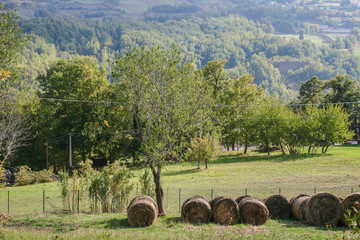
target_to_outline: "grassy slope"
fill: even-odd
[[[360,163],[360,146],[331,147],[327,155],[311,155],[283,156],[275,154],[271,156],[262,155],[250,156],[223,156],[217,162],[211,163],[208,170],[196,170],[196,163],[182,163],[166,166],[164,171],[162,180],[165,190],[165,206],[169,215],[165,218],[159,219],[155,225],[147,228],[139,229],[133,229],[129,227],[126,218],[126,214],[76,215],[68,215],[42,214],[42,189],[46,189],[47,197],[47,203],[57,200],[58,208],[61,209],[61,200],[58,196],[59,191],[55,183],[41,184],[23,187],[15,187],[9,188],[12,199],[17,201],[17,207],[13,202],[11,211],[14,215],[14,219],[0,230],[9,239],[17,239],[21,237],[33,239],[46,239],[58,236],[68,239],[75,237],[79,239],[86,239],[95,237],[99,239],[114,239],[119,238],[136,239],[152,239],[171,238],[176,239],[191,238],[216,238],[285,239],[323,239],[342,235],[343,229],[331,229],[307,226],[294,221],[279,221],[271,220],[261,227],[253,227],[242,225],[238,225],[230,227],[222,227],[210,224],[201,227],[181,223],[178,211],[178,188],[182,189],[181,202],[191,195],[200,194],[210,198],[210,189],[214,189],[214,195],[225,195],[233,197],[244,194],[244,188],[248,188],[248,193],[261,198],[277,192],[280,187],[284,195],[291,197],[299,193],[305,192],[312,193],[315,185],[318,191],[330,191],[343,197],[349,193],[352,186],[356,192],[359,183],[358,172],[358,167]],[[1,210],[5,212],[7,192],[3,191],[0,198]],[[57,208],[47,205],[48,212]],[[20,213],[38,212],[36,214],[20,214]]]

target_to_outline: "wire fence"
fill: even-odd
[[[91,213],[91,198],[85,193],[80,194],[79,192],[72,194],[68,197],[70,201],[70,206],[64,199],[59,192],[52,190],[47,190],[28,192],[13,191],[12,189],[0,191],[0,212],[14,216],[19,215],[24,215],[38,213],[52,214],[67,213]],[[200,195],[209,200],[217,196],[226,196],[234,199],[243,195],[250,195],[262,199],[275,194],[281,194],[289,199],[300,194],[304,194],[312,195],[321,192],[329,192],[334,194],[339,197],[343,198],[350,194],[359,191],[358,187],[339,187],[335,188],[317,187],[309,187],[301,189],[281,188],[270,188],[266,189],[253,187],[246,187],[237,189],[215,188],[165,188],[164,193],[163,204],[164,208],[167,213],[179,213],[183,202],[187,199],[195,195]],[[125,212],[129,202],[125,202],[121,208]],[[134,191],[129,198],[129,201],[139,193]],[[99,203],[99,208],[101,213],[101,203]]]

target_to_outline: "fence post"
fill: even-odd
[[[314,194],[316,194],[316,187],[314,187]]]
[[[247,195],[248,191],[247,187],[246,189],[245,187],[245,195]]]
[[[43,213],[45,213],[45,190],[43,190]]]
[[[78,197],[77,201],[78,199],[77,203],[78,202],[77,207],[77,211],[79,214],[80,210],[79,212],[80,208],[79,205],[80,207],[80,190],[78,190]]]
[[[213,199],[213,189],[211,189],[211,199]]]
[[[281,188],[279,188],[279,194],[281,194]]]
[[[181,212],[181,187],[179,190],[179,212]]]
[[[351,189],[351,194],[353,194],[353,186]]]
[[[8,189],[8,215],[10,211],[10,192]]]

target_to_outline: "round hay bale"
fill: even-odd
[[[219,197],[218,200],[213,203],[212,208],[213,218],[215,222],[216,223],[222,225],[233,225],[239,222],[239,210],[238,205],[233,199],[225,197]]]
[[[292,216],[296,218],[297,220],[302,221],[306,221],[306,206],[307,202],[310,197],[310,196],[305,194],[301,194],[295,197],[290,200],[291,210]]]
[[[214,205],[217,201],[222,199],[227,197],[221,196],[216,196],[216,197],[210,200],[209,203],[211,207],[212,210],[214,206]]]
[[[345,219],[345,215],[347,215],[349,210],[351,211],[350,214],[353,217],[355,213],[354,208],[353,210],[354,206],[359,212],[360,210],[360,206],[356,203],[360,203],[360,193],[355,193],[347,196],[343,199],[341,203],[342,207],[341,220],[341,224],[347,226]],[[360,227],[359,225],[358,227]]]
[[[264,202],[269,211],[270,215],[271,218],[276,219],[282,219],[289,218],[291,214],[291,206],[289,201],[285,196],[278,194],[269,197],[264,200]]]
[[[204,197],[200,196],[193,196],[185,201],[182,206],[181,215],[182,218],[184,222],[186,222],[194,224],[201,224],[208,223],[210,220],[212,215],[211,210],[210,204],[209,203]]]
[[[156,202],[151,197],[143,195],[134,198],[130,203],[127,210],[128,221],[132,227],[143,227],[152,225],[156,220],[158,216],[158,208]]]
[[[339,198],[333,194],[324,192],[325,193],[319,193],[311,196],[307,202],[306,207],[306,219],[308,223],[319,226],[336,226],[341,216],[342,211],[342,207]]]
[[[249,195],[243,195],[238,197],[235,199],[235,201],[239,206],[240,201],[244,198],[249,197],[253,197]]]
[[[243,197],[239,203],[239,207],[240,219],[242,223],[245,223],[253,225],[262,225],[268,220],[269,216],[269,212],[267,208],[263,202],[255,198],[251,197]]]

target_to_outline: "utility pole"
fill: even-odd
[[[48,139],[46,142],[46,168],[48,171],[49,167],[49,163],[48,159],[49,155],[48,150]]]
[[[71,132],[69,132],[69,156],[70,168],[72,165],[72,145],[71,136]]]

